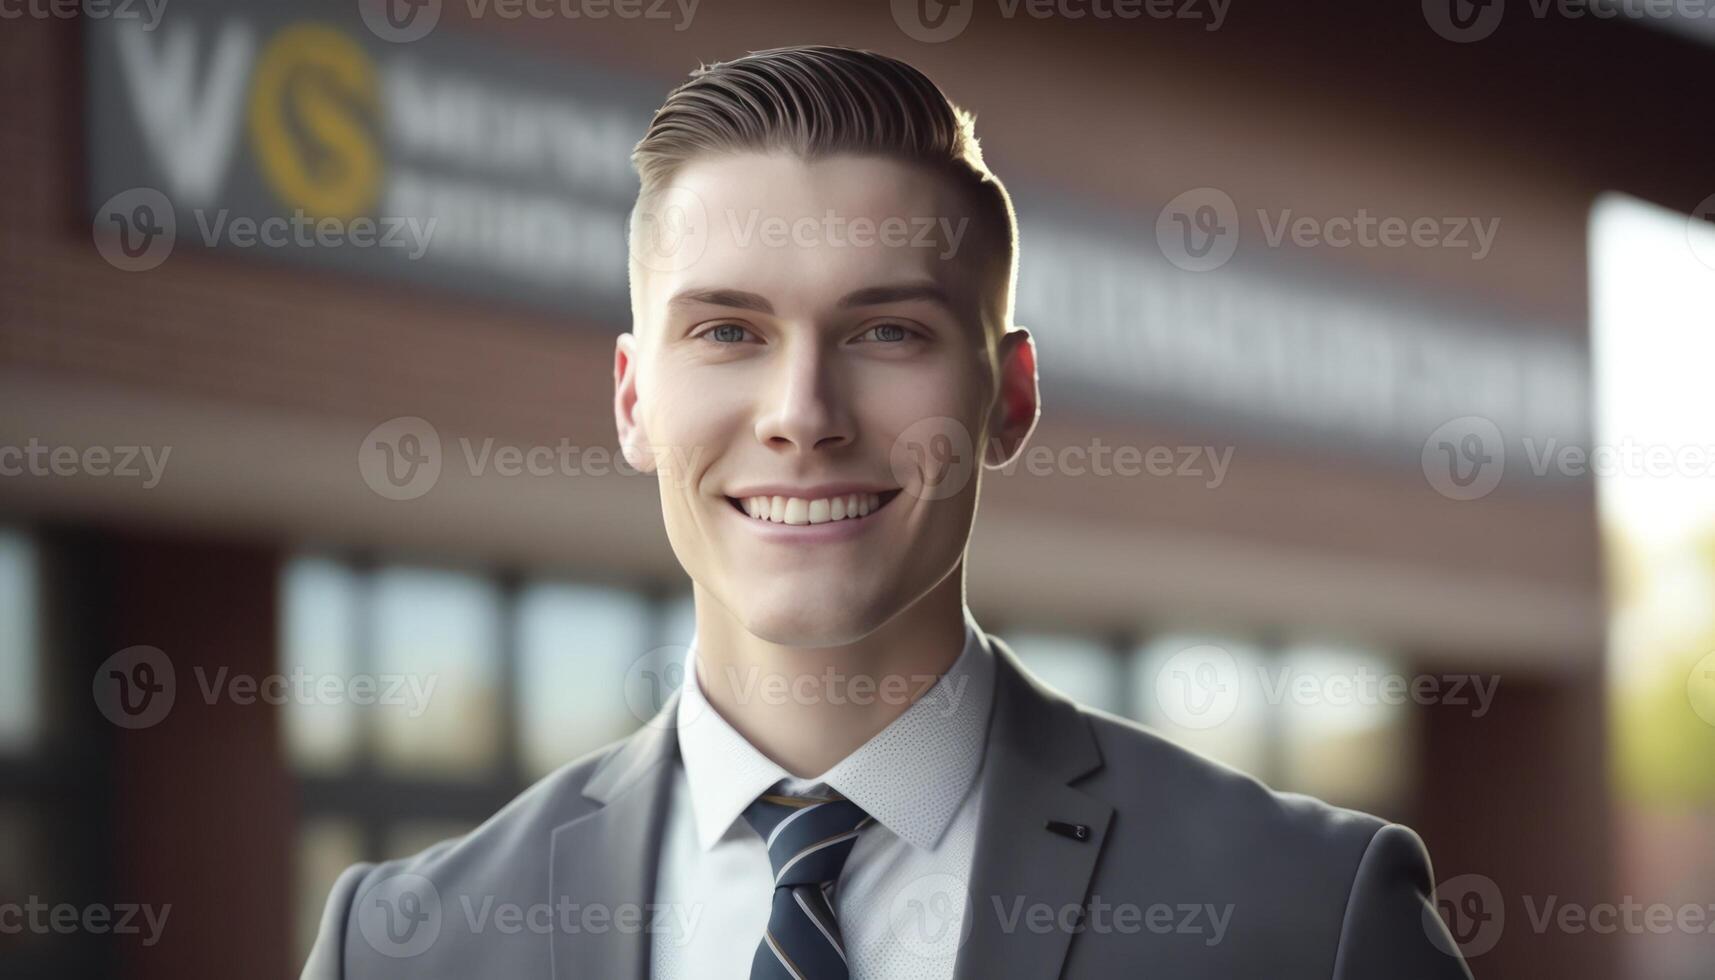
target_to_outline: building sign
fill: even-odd
[[[151,232],[170,227],[175,246],[235,249],[331,269],[395,278],[616,321],[626,312],[625,220],[637,188],[628,157],[666,86],[606,74],[543,56],[530,57],[441,31],[409,43],[389,43],[367,27],[356,2],[174,0],[157,24],[111,19],[87,24],[91,206],[138,250]]]

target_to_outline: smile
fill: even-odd
[[[884,507],[900,493],[899,488],[878,493],[855,493],[823,498],[810,499],[798,497],[772,496],[726,497],[732,507],[759,523],[789,525],[816,525],[860,521]]]

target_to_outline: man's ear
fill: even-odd
[[[638,416],[638,401],[637,382],[638,378],[637,339],[630,331],[617,337],[614,364],[614,411],[619,444],[625,459],[632,467],[641,472],[654,472],[657,462],[644,427]]]
[[[1036,350],[1032,336],[1025,327],[1014,327],[1003,336],[998,349],[998,393],[989,421],[989,439],[984,451],[984,463],[992,468],[1004,468],[1021,451],[1035,427],[1040,413]]]

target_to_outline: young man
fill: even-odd
[[[1017,232],[1007,193],[982,162],[969,118],[914,68],[876,54],[825,46],[768,51],[699,70],[669,97],[633,154],[643,183],[632,229],[632,329],[616,344],[614,408],[621,444],[634,465],[657,472],[667,536],[695,586],[696,630],[681,687],[644,729],[549,776],[473,833],[402,861],[350,869],[334,888],[306,977],[849,978],[1468,978],[1434,908],[1428,855],[1411,830],[1265,787],[1122,720],[1077,706],[1033,680],[1001,641],[982,632],[964,604],[964,563],[983,467],[1003,465],[1022,448],[1038,417],[1036,352],[1029,333],[1011,322]]]

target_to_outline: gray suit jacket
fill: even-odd
[[[956,978],[1267,977],[1273,980],[1452,980],[1470,975],[1434,910],[1430,859],[1410,829],[1298,795],[1277,793],[1122,719],[1076,705],[1033,679],[1004,644],[991,636],[997,672],[978,836],[964,920],[970,933],[958,950]],[[674,696],[650,725],[547,776],[473,832],[403,860],[352,867],[334,885],[304,976],[307,980],[482,977],[647,980],[652,931],[674,912],[651,904],[665,803],[677,756]]]

